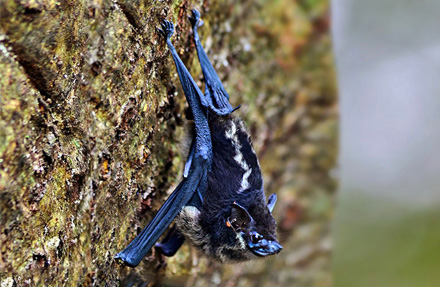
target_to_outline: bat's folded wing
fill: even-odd
[[[220,87],[216,85],[209,85],[206,80],[205,98],[209,105],[210,110],[221,116],[228,115],[240,107],[233,108],[229,102],[229,97],[226,91],[222,85]]]
[[[197,31],[195,31],[196,39],[195,39],[198,56],[202,70],[204,75],[205,83],[204,101],[207,101],[209,109],[218,115],[226,115],[231,113],[239,107],[233,108],[229,102],[229,96],[222,83],[214,68],[210,62],[208,57],[201,44],[198,36]]]
[[[207,177],[206,172],[206,167],[203,165],[196,165],[190,172],[187,178],[183,179],[181,183],[177,187],[165,202],[151,222],[144,228],[122,252],[118,253],[115,257],[120,259],[128,265],[133,267],[138,265],[142,259],[153,246],[185,205],[190,201],[193,196],[197,192],[198,188],[206,186]]]

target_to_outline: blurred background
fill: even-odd
[[[338,77],[341,113],[340,156],[341,178],[333,233],[335,245],[333,263],[334,285],[344,287],[391,287],[440,286],[440,93],[440,5],[439,1],[381,0],[364,1],[334,0],[332,4],[333,37]]]

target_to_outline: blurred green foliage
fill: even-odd
[[[415,286],[434,287],[440,282],[440,275],[438,271],[440,267],[440,209],[416,208],[386,200],[379,201],[373,197],[350,195],[345,195],[339,199],[334,233],[335,237],[335,251],[334,260],[335,286],[384,287],[411,287]]]

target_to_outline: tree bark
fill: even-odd
[[[79,1],[32,1],[2,0],[0,14],[0,182],[1,234],[0,276],[2,286],[115,286],[137,282],[160,282],[165,285],[209,286],[331,286],[330,265],[330,222],[336,185],[334,174],[337,145],[337,101],[331,52],[327,1],[219,1]],[[284,250],[277,256],[241,265],[221,265],[207,261],[186,244],[174,258],[164,258],[153,252],[135,270],[125,267],[113,259],[150,220],[179,180],[184,162],[178,145],[183,134],[185,101],[170,55],[155,30],[165,17],[177,24],[173,42],[181,57],[199,84],[203,85],[187,16],[191,8],[199,8],[205,24],[200,30],[202,41],[230,96],[233,106],[243,105],[237,113],[248,123],[264,174],[267,195],[277,191],[279,198],[275,213]]]

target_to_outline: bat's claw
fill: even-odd
[[[174,24],[171,22],[167,20],[164,20],[161,24],[162,29],[158,28],[157,29],[158,33],[159,33],[166,39],[170,39],[174,32]]]
[[[192,15],[188,17],[192,25],[193,29],[199,27],[203,25],[203,20],[200,19],[201,15],[200,12],[195,9],[193,9],[192,11],[191,9]]]

